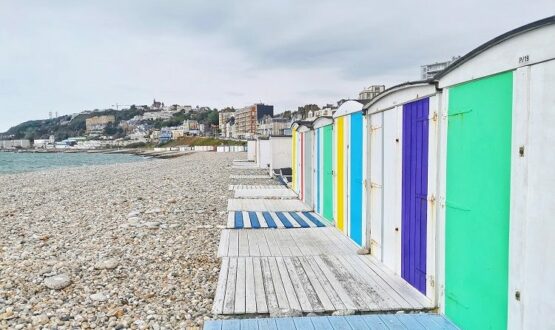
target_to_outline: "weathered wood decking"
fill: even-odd
[[[280,211],[312,211],[310,207],[299,200],[289,200],[267,199],[228,199],[228,211],[271,211],[275,212]]]
[[[241,175],[243,174],[231,174],[230,177],[232,179],[269,179],[272,178],[268,175],[249,174]]]
[[[299,228],[322,227],[326,226],[326,221],[321,218],[318,214],[311,212],[304,211],[302,212],[278,212],[256,211],[232,211],[228,213],[227,228],[234,229],[242,229],[277,228]]]
[[[219,246],[218,253],[218,257],[249,256],[306,256],[329,255],[357,255],[356,251],[357,247],[347,239],[334,228],[326,227],[328,228],[305,228],[294,230],[279,229],[269,230],[223,230]]]
[[[266,318],[231,320],[218,320],[208,321],[205,323],[204,330],[223,330],[227,329],[242,330],[251,330],[262,329],[275,330],[279,329],[294,330],[371,330],[389,330],[387,329],[414,330],[424,329],[433,330],[444,330],[459,329],[443,316],[430,314],[418,313],[420,314],[402,314],[368,315],[336,316],[304,317]]]
[[[286,185],[273,184],[259,185],[261,184],[255,185],[248,185],[241,184],[237,185],[229,185],[228,189],[231,191],[232,190],[236,190],[240,189],[244,190],[251,189],[278,189],[289,190],[289,189]]]
[[[260,188],[256,189],[235,189],[234,194],[234,198],[254,198],[259,199],[257,198],[278,199],[293,199],[298,197],[296,193],[289,189],[284,189],[280,188],[276,189],[268,188]]]
[[[357,255],[358,246],[298,199],[273,199],[260,197],[297,196],[294,192],[282,185],[229,185],[234,192],[234,198],[228,200],[228,229],[223,229],[218,251],[222,261],[212,312],[217,315],[270,315],[293,311],[304,313],[330,313],[343,310],[362,312],[428,311],[435,307],[430,300],[370,255]],[[411,325],[427,327],[436,324],[448,324],[441,321],[435,323],[427,319],[417,321],[412,315],[400,320],[396,315],[389,314],[366,320],[359,316],[348,319],[319,317],[245,320],[234,320],[207,323],[207,325],[219,329],[264,328],[271,327],[291,329],[320,328],[351,328],[353,324],[360,326],[352,329],[364,328],[368,324],[404,329]],[[237,179],[269,178],[268,175],[231,175]]]
[[[224,257],[213,307],[214,314],[266,314],[281,310],[296,310],[304,313],[317,312],[333,312],[339,310],[351,310],[363,312],[390,311],[410,311],[427,310],[433,307],[426,298],[399,277],[393,274],[372,257],[355,255],[316,255],[312,256],[268,257]]]

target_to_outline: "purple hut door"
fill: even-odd
[[[403,105],[403,143],[402,178],[402,239],[401,272],[403,278],[422,293],[426,294],[426,264],[427,230],[427,206],[428,164],[428,128],[429,100],[428,98]]]

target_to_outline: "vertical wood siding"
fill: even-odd
[[[508,232],[509,228],[512,94],[513,72],[507,72],[458,85],[449,89],[446,182],[445,275],[445,309],[447,316],[463,329],[503,329],[507,328],[508,270]]]
[[[402,183],[402,261],[401,274],[403,278],[421,292],[426,295],[426,273],[427,233],[428,157],[428,128],[429,98],[420,100],[403,105],[403,138]]]

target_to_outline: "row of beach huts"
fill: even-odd
[[[351,99],[342,103],[333,116],[294,122],[292,126],[292,137],[272,137],[248,142],[248,158],[270,169],[292,167],[291,187],[304,202],[363,249],[368,249],[371,254],[433,302],[437,310],[463,329],[555,329],[555,256],[550,254],[555,248],[555,173],[555,15],[511,31],[484,44],[462,57],[432,79],[405,83],[389,88],[365,105]]]

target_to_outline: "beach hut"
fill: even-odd
[[[362,104],[355,100],[348,100],[341,103],[333,116],[334,147],[334,167],[336,171],[334,187],[335,193],[334,218],[336,227],[349,237],[359,246],[363,246],[366,238],[365,224],[362,220],[364,212],[363,206],[364,194],[363,187],[364,173],[364,160],[362,156],[364,148],[363,143],[364,122],[362,112]]]
[[[291,164],[292,170],[292,177],[291,188],[300,196],[300,156],[299,158],[300,152],[300,141],[301,135],[297,131],[299,124],[298,122],[293,122],[291,126],[292,142],[292,160]]]
[[[259,168],[264,169],[269,169],[271,161],[271,149],[270,142],[268,138],[264,138],[260,137],[256,140],[256,154],[257,164]]]
[[[306,177],[307,172],[306,163],[306,159],[312,159],[311,154],[307,158],[305,147],[306,149],[306,138],[311,138],[308,133],[311,129],[312,121],[296,121],[291,124],[292,138],[292,188],[299,196],[300,200],[306,201],[305,191]],[[310,176],[309,181],[311,181],[312,176]]]
[[[315,193],[314,210],[332,224],[334,215],[333,208],[334,205],[333,198],[333,117],[318,117],[313,123],[314,137],[314,181],[313,188]]]
[[[270,173],[277,169],[290,168],[292,160],[292,136],[269,136],[270,158]]]
[[[255,140],[248,140],[247,143],[247,160],[250,161],[256,161],[256,151],[257,141]]]
[[[314,206],[314,188],[313,184],[314,180],[314,161],[313,157],[314,151],[314,132],[312,128],[312,121],[303,121],[299,123],[297,131],[301,138],[300,141],[301,150],[299,155],[301,164],[300,169],[300,197],[303,202],[313,208]]]
[[[555,222],[551,219],[555,213],[555,174],[553,170],[555,134],[555,17],[553,16],[508,32],[482,45],[456,61],[434,78],[442,92],[442,139],[442,175],[445,179],[440,191],[440,202],[445,211],[439,221],[444,224],[444,272],[443,277],[445,314],[461,328],[522,329],[555,328],[555,262],[551,253],[555,248]]]
[[[367,210],[365,220],[368,231],[366,244],[370,247],[371,253],[378,259],[435,303],[437,300],[434,282],[436,276],[436,248],[435,243],[437,210],[434,196],[437,196],[437,170],[439,94],[434,84],[425,81],[405,83],[385,90],[366,105],[364,109],[367,126],[364,136],[366,167],[368,182],[365,186]]]

